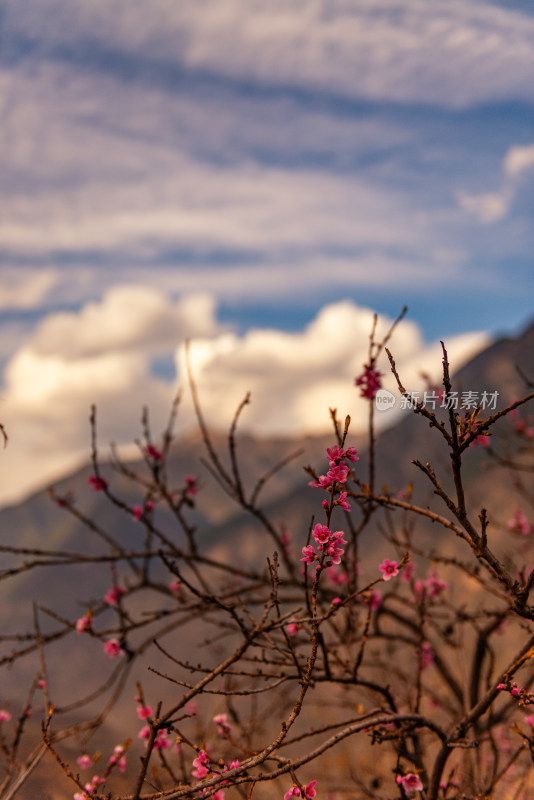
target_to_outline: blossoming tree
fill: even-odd
[[[95,410],[92,414],[92,489],[137,524],[139,535],[130,545],[83,513],[71,495],[50,494],[60,507],[84,523],[96,542],[91,555],[40,548],[31,552],[3,547],[22,562],[1,575],[10,579],[35,566],[60,565],[65,570],[88,560],[110,572],[110,588],[73,619],[55,613],[55,630],[42,630],[42,610],[36,609],[33,632],[3,660],[15,670],[22,659],[37,657],[37,667],[25,706],[17,709],[6,697],[0,713],[0,747],[5,762],[0,798],[23,797],[25,782],[44,756],[69,780],[74,800],[157,800],[185,798],[358,798],[450,800],[533,796],[534,713],[532,568],[526,475],[534,470],[530,448],[534,432],[524,409],[533,393],[484,419],[479,405],[463,415],[445,400],[453,394],[447,354],[443,347],[442,404],[437,412],[415,403],[412,409],[446,445],[449,460],[444,472],[428,462],[414,461],[434,493],[438,506],[417,501],[412,487],[378,487],[373,404],[382,377],[375,365],[391,334],[378,343],[372,331],[368,361],[355,383],[369,404],[369,437],[365,472],[350,438],[350,417],[341,423],[332,409],[333,436],[322,465],[307,468],[311,492],[316,492],[316,514],[291,533],[270,519],[259,503],[259,493],[274,469],[247,492],[238,460],[237,425],[248,397],[237,411],[228,436],[229,466],[225,465],[209,434],[192,375],[191,388],[210,470],[224,491],[262,527],[261,566],[246,563],[239,551],[229,560],[217,556],[199,542],[194,525],[195,504],[202,502],[202,490],[193,474],[174,486],[167,471],[176,403],[160,442],[154,441],[145,415],[142,471],[116,459],[115,470],[138,488],[138,501],[130,505],[114,487],[113,478],[103,476],[97,448]],[[487,510],[472,505],[465,490],[464,465],[473,447],[484,447],[492,464],[514,471],[519,498],[505,529],[512,547],[496,547]],[[111,669],[103,685],[63,713],[48,668],[48,653],[58,640],[98,644]],[[110,725],[119,698],[132,687],[137,687],[129,697],[139,723],[105,753],[99,739]],[[218,648],[196,664],[182,655],[177,634],[191,622],[199,636]],[[511,424],[521,459],[492,446],[493,432]],[[370,561],[362,544],[369,533],[382,535],[389,551],[382,561]],[[148,651],[158,657],[159,693],[146,691],[147,670],[139,666]],[[40,740],[29,749],[24,745],[30,713],[41,722]],[[421,522],[443,532],[430,546],[420,532]],[[175,525],[171,532],[158,523],[163,506],[172,513]],[[389,358],[401,394],[407,396],[391,354]]]

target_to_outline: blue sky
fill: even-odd
[[[52,442],[61,441],[64,452],[54,458],[57,472],[83,453],[79,416],[94,399],[108,409],[107,434],[127,438],[131,429],[122,421],[125,397],[141,397],[163,410],[181,362],[176,350],[185,336],[204,339],[202,365],[214,375],[224,362],[228,382],[237,385],[267,339],[275,352],[307,346],[324,309],[337,308],[347,328],[336,335],[354,340],[370,309],[390,319],[409,305],[409,360],[419,351],[422,365],[439,337],[458,342],[458,359],[465,358],[491,335],[518,331],[532,319],[534,230],[534,11],[530,3],[427,0],[295,0],[289,3],[255,0],[98,0],[83,4],[65,0],[5,0],[1,10],[2,153],[0,166],[3,215],[0,224],[0,361],[6,424],[12,426],[12,459],[51,459]],[[279,383],[282,396],[287,364],[273,355],[277,382],[266,369],[262,380]],[[313,366],[327,385],[333,374],[325,363]],[[38,385],[30,398],[22,383],[33,376]],[[270,331],[294,335],[289,339],[272,339]],[[291,396],[298,410],[302,401],[296,388]],[[144,367],[127,362],[134,351]],[[110,369],[116,389],[105,388]],[[366,347],[354,345],[359,359]]]

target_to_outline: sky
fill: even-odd
[[[101,441],[124,443],[138,435],[141,405],[149,405],[156,427],[162,424],[177,386],[184,385],[184,340],[192,339],[192,362],[207,416],[213,427],[225,428],[246,390],[253,393],[242,424],[256,433],[293,435],[328,431],[328,406],[337,406],[361,427],[367,411],[353,384],[365,361],[373,312],[384,331],[405,304],[409,310],[391,343],[406,383],[417,389],[423,370],[436,377],[440,367],[439,340],[444,338],[457,367],[497,336],[517,333],[533,319],[534,185],[534,8],[530,2],[471,0],[291,0],[90,0],[4,0],[0,10],[0,193],[0,419],[9,434],[9,447],[2,453],[0,503],[14,502],[87,458],[89,405],[98,404]],[[185,431],[193,420],[186,389],[179,423]]]

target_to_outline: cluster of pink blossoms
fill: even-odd
[[[374,362],[373,361],[368,365],[364,365],[364,371],[360,376],[355,379],[355,385],[361,387],[361,397],[371,400],[374,399],[377,392],[381,387],[381,380],[382,373],[376,370]]]
[[[312,535],[317,544],[317,549],[323,553],[328,559],[325,563],[327,567],[333,564],[340,564],[344,550],[340,545],[346,545],[347,541],[343,537],[345,532],[341,531],[331,532],[329,528],[325,525],[317,524],[313,530]],[[305,546],[302,550],[303,556],[300,560],[306,563],[311,563],[321,560],[321,556],[315,550],[312,544]]]
[[[511,418],[514,419],[514,426],[516,431],[519,435],[523,435],[527,438],[532,439],[534,438],[534,417],[530,415],[525,419],[520,417],[520,413],[518,408],[514,408],[510,413]]]
[[[496,688],[500,691],[507,691],[510,695],[518,700],[518,706],[523,707],[529,705],[534,705],[534,694],[530,692],[523,686],[518,686],[517,681],[512,683],[499,683]]]
[[[419,579],[414,582],[413,586],[413,590],[416,597],[423,597],[437,598],[448,588],[448,584],[438,576],[434,568],[430,568],[426,580]]]
[[[102,491],[107,488],[108,482],[105,478],[101,477],[97,477],[96,475],[91,475],[88,480],[88,484],[92,486],[93,491],[97,492]]]
[[[527,535],[531,532],[531,527],[524,513],[520,508],[516,508],[512,518],[508,521],[507,526],[510,531],[523,535]]]
[[[154,750],[166,750],[172,746],[172,742],[168,733],[165,729],[159,729],[156,734],[153,744]],[[146,725],[138,732],[138,738],[146,740],[145,744],[147,744],[150,737],[150,726]]]
[[[197,485],[196,478],[189,475],[185,477],[186,490],[186,494],[192,497],[196,495],[198,490]]]
[[[303,798],[312,798],[316,796],[316,792],[315,787],[318,781],[314,780],[307,785],[303,787]],[[293,786],[284,796],[284,800],[291,800],[292,797],[297,797],[301,796],[301,789],[297,786]]]
[[[327,453],[329,460],[329,469],[326,475],[321,475],[317,480],[311,481],[309,485],[314,488],[321,488],[328,492],[334,493],[334,505],[338,505],[346,511],[350,511],[351,507],[347,500],[347,491],[342,491],[339,485],[345,484],[348,478],[351,469],[343,462],[346,459],[351,462],[355,462],[359,460],[356,449],[352,446],[344,450],[336,444],[333,448],[327,448]],[[329,506],[328,501],[324,500],[323,505],[326,510]],[[336,491],[339,492],[338,497],[335,498]]]
[[[199,749],[198,756],[193,761],[193,765],[195,768],[192,772],[193,776],[199,779],[206,777],[210,771],[206,765],[208,762],[208,757],[205,751]]]
[[[104,785],[112,771],[116,766],[122,774],[126,768],[126,757],[125,753],[126,747],[123,745],[117,745],[109,759],[105,773],[103,776],[94,775],[91,780],[84,784],[84,793],[78,792],[74,794],[74,800],[85,800],[96,792],[99,786]],[[92,758],[87,754],[83,754],[76,759],[78,765],[82,771],[91,768],[94,762]]]
[[[155,462],[160,462],[163,458],[163,453],[154,446],[150,444],[145,447],[144,451],[147,457]]]

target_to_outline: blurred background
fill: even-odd
[[[149,405],[155,429],[163,424],[176,390],[185,383],[183,341],[192,338],[192,360],[208,422],[224,431],[245,391],[253,391],[242,426],[255,435],[301,436],[329,431],[329,405],[353,416],[356,430],[364,424],[368,410],[353,382],[366,360],[373,312],[383,332],[406,303],[410,310],[390,343],[408,390],[424,387],[423,371],[436,381],[441,367],[440,338],[445,340],[455,369],[503,334],[516,335],[532,320],[534,229],[534,10],[530,2],[386,0],[272,2],[268,0],[91,0],[90,4],[61,0],[4,0],[0,13],[1,147],[0,292],[0,418],[11,440],[1,466],[0,504],[12,503],[80,465],[89,455],[89,405],[98,403],[101,439],[123,445],[138,434],[141,405]],[[185,433],[193,423],[187,389],[178,426]],[[382,415],[381,426],[397,419]]]

